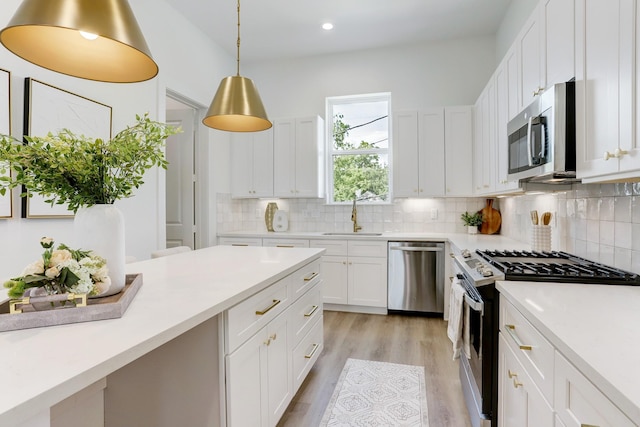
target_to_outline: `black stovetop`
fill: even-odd
[[[640,285],[640,275],[588,260],[565,252],[557,251],[545,252],[509,250],[505,251],[495,250],[477,250],[476,253],[482,258],[503,272],[505,276],[505,280],[563,282],[594,284],[629,285],[635,286]]]

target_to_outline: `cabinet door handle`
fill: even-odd
[[[233,243],[231,246],[250,246],[247,244]]]
[[[307,359],[308,359],[312,358],[315,353],[319,347],[319,344],[315,344],[314,342],[313,347],[313,348],[310,353],[305,355],[304,357]]]
[[[508,370],[508,376],[510,379],[516,377],[517,377],[517,373],[513,372],[510,370]]]
[[[582,423],[581,422],[580,427],[598,427],[600,426],[588,424],[584,423]]]
[[[304,281],[310,281],[314,279],[319,273],[317,272],[312,272],[310,275],[304,278]]]
[[[523,383],[518,382],[517,379],[518,378],[514,378],[513,382],[514,388],[519,388],[517,387],[523,386]]]
[[[296,246],[292,245],[283,245],[280,244],[276,245],[276,247],[281,248],[293,248]]]
[[[305,313],[304,316],[305,317],[311,317],[319,307],[318,305],[314,305],[309,313]]]
[[[272,334],[269,338],[269,340],[274,341],[277,339],[277,334],[276,333]]]
[[[514,331],[516,327],[515,326],[515,325],[506,324],[506,331],[512,338],[521,350],[525,350],[530,351],[532,350],[532,346],[530,345],[523,344],[519,338],[515,333]]]
[[[256,315],[264,315],[276,306],[282,301],[275,299],[274,298],[271,305],[265,309],[264,310],[260,310],[255,312]]]

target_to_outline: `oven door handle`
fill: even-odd
[[[440,252],[444,250],[443,248],[439,247],[430,247],[410,246],[391,246],[390,248],[391,250],[395,250],[413,252]]]
[[[470,297],[468,293],[465,292],[464,299],[466,304],[473,310],[481,313],[481,316],[484,312],[484,303],[482,302],[475,301],[474,299]]]
[[[465,292],[464,295],[464,300],[467,305],[473,310],[479,312],[483,315],[484,313],[484,303],[476,288],[468,282],[464,275],[460,274],[456,274],[458,279]],[[474,299],[470,294],[476,294],[477,299]],[[480,298],[480,301],[476,300]]]

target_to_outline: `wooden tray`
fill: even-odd
[[[10,314],[10,305],[8,300],[0,304],[0,332],[65,324],[119,318],[123,315],[142,284],[142,274],[126,275],[126,283],[124,289],[119,293],[108,297],[88,299],[86,307],[72,307],[68,308],[26,312]]]

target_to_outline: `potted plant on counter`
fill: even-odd
[[[462,213],[461,218],[465,226],[467,226],[467,230],[469,234],[477,234],[479,225],[482,225],[483,219],[483,215],[479,212],[471,213],[467,212]]]
[[[14,176],[0,176],[0,194],[5,194],[6,190],[19,186],[27,189],[20,196],[27,197],[32,193],[39,193],[51,204],[67,204],[69,209],[75,213],[74,224],[77,245],[83,250],[90,250],[107,260],[112,285],[95,296],[108,296],[120,292],[125,286],[124,255],[124,220],[122,214],[113,204],[116,200],[131,197],[135,189],[142,185],[144,173],[154,166],[166,168],[167,164],[164,154],[165,140],[180,130],[169,125],[153,121],[146,115],[136,117],[136,123],[123,130],[110,140],[77,135],[66,129],[42,137],[25,135],[26,145],[9,135],[0,135],[0,172],[15,171]]]

